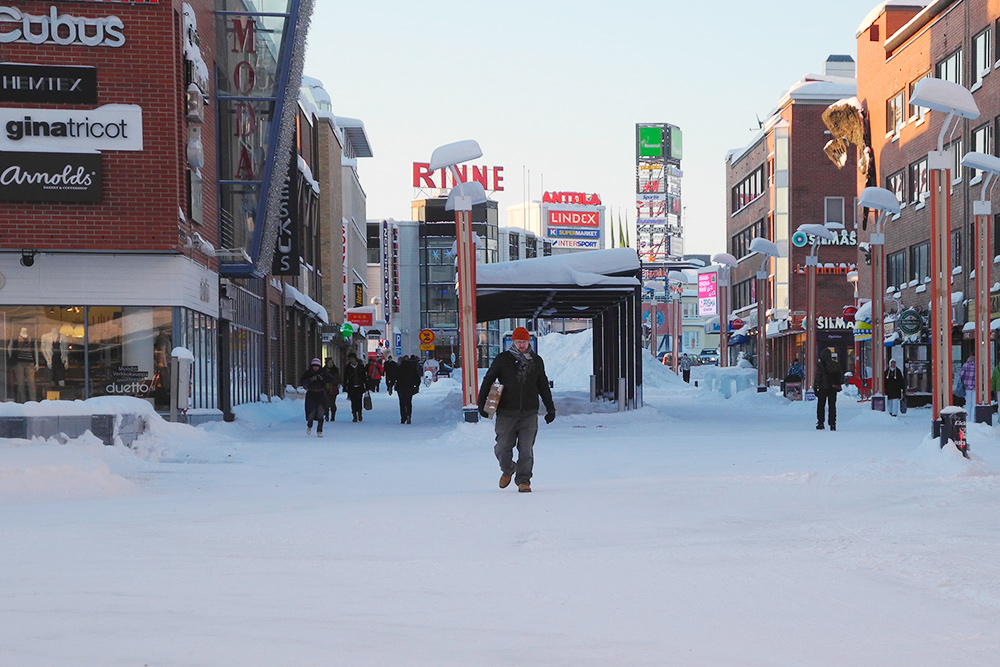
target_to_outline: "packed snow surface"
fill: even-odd
[[[713,390],[727,374],[696,366],[689,386],[646,355],[645,408],[624,414],[588,401],[591,354],[589,334],[549,335],[539,344],[554,382],[558,419],[539,428],[531,495],[498,489],[492,422],[460,423],[461,391],[453,380],[442,379],[415,396],[413,425],[399,425],[396,399],[381,390],[362,423],[351,423],[345,396],[323,439],[306,436],[300,399],[242,406],[236,422],[191,427],[155,420],[132,449],[102,446],[94,437],[45,441],[0,440],[0,663],[7,665],[220,665],[457,666],[480,665],[708,666],[995,665],[1000,654],[1000,449],[995,428],[970,424],[971,461],[928,438],[930,411],[918,408],[894,419],[842,394],[837,432],[815,430],[815,403],[789,403],[777,394]]]

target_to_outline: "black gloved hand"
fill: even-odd
[[[489,416],[483,407],[478,410],[480,416],[485,419],[489,419]]]
[[[554,410],[546,413],[544,417],[546,424],[551,424],[556,417],[556,413]]]

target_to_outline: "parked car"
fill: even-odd
[[[718,365],[719,361],[719,353],[718,349],[702,349],[700,353],[697,356],[701,364],[705,364]]]

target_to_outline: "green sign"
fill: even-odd
[[[662,128],[658,127],[639,127],[639,157],[659,157],[663,156],[663,135]]]
[[[682,159],[683,148],[682,133],[681,129],[674,126],[670,126],[670,157],[678,160]]]
[[[912,309],[908,309],[900,315],[898,323],[901,333],[907,336],[911,336],[919,333],[923,324],[923,320],[919,313]]]

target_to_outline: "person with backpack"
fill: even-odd
[[[327,384],[333,381],[333,377],[322,367],[319,358],[313,358],[309,368],[304,372],[299,381],[299,385],[306,390],[305,403],[305,415],[307,422],[307,436],[312,434],[313,421],[317,422],[317,437],[323,437],[323,425],[327,410]]]
[[[813,387],[814,392],[817,398],[817,419],[816,430],[824,430],[824,414],[826,406],[829,406],[828,421],[831,431],[836,431],[836,394],[841,390],[843,382],[843,373],[837,360],[834,359],[829,348],[824,348],[820,354],[820,358],[817,363]]]

